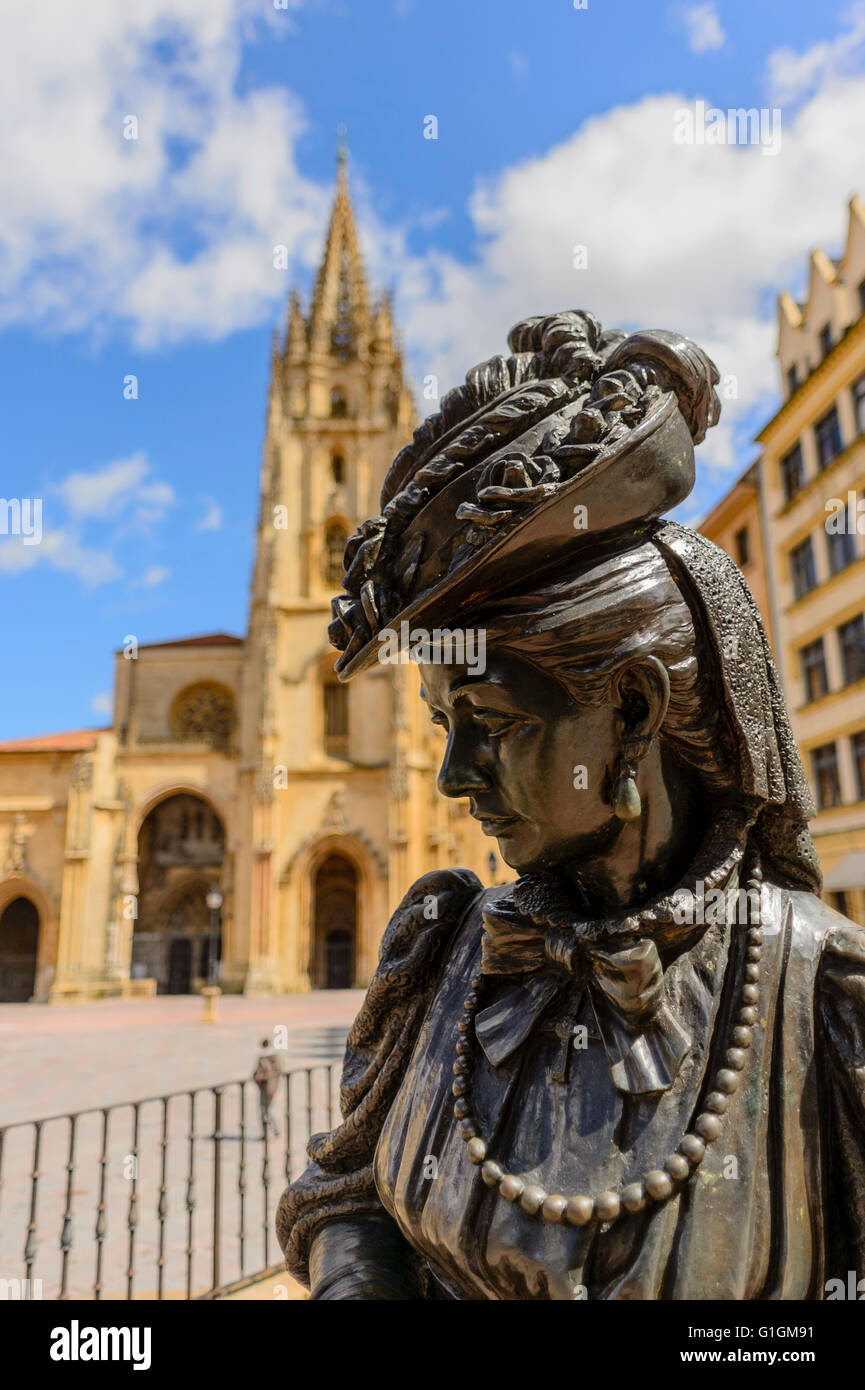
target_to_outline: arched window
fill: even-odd
[[[334,453],[331,459],[331,471],[332,479],[335,484],[340,485],[345,481],[345,462],[343,456],[338,453]]]
[[[342,389],[337,387],[331,391],[330,402],[330,413],[332,418],[346,418],[348,414],[348,408],[345,394]]]
[[[323,683],[323,717],[325,754],[334,757],[346,757],[348,753],[348,686],[341,683],[331,674]]]
[[[343,557],[347,538],[346,529],[338,522],[330,522],[325,530],[324,569],[326,582],[335,587],[340,587],[344,571]]]

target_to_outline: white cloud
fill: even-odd
[[[725,35],[721,25],[716,5],[712,3],[698,3],[685,8],[682,16],[686,30],[690,51],[699,54],[723,47],[725,40]]]
[[[560,144],[477,185],[468,207],[476,235],[470,263],[434,249],[421,255],[408,251],[410,227],[382,224],[356,170],[352,177],[372,280],[397,283],[398,318],[420,375],[436,373],[443,393],[473,363],[504,349],[507,328],[524,316],[572,305],[590,307],[609,325],[679,327],[704,345],[739,388],[703,449],[704,475],[717,480],[750,462],[752,419],[775,395],[774,294],[788,283],[800,288],[809,246],[840,242],[846,198],[862,184],[861,133],[865,120],[865,81],[852,72],[865,39],[865,3],[848,10],[844,32],[801,53],[779,48],[767,59],[767,85],[783,106],[781,153],[770,159],[757,148],[674,145],[672,113],[700,92],[653,94],[594,116]],[[15,10],[15,41],[0,54],[0,167],[3,171],[1,246],[8,267],[0,277],[0,320],[69,329],[129,322],[135,342],[151,346],[195,335],[215,338],[266,318],[289,278],[273,269],[273,246],[284,243],[305,265],[317,262],[330,193],[299,176],[294,149],[306,119],[297,101],[282,87],[237,92],[244,23],[268,10],[237,0],[142,0],[134,6],[90,0],[85,18],[62,0],[26,7],[0,0],[0,13]],[[145,523],[171,505],[174,493],[135,456],[65,480],[73,521],[114,517]],[[693,48],[706,52],[725,41],[716,4],[700,2],[683,10]],[[158,38],[182,53],[182,62],[155,59],[152,45]],[[196,249],[178,256],[170,234],[180,223]],[[139,116],[139,140],[122,140],[122,118]],[[106,566],[82,547],[77,561],[88,574]],[[588,270],[574,269],[574,247],[588,250]],[[72,563],[74,526],[58,551]],[[217,514],[210,509],[196,529],[212,529]],[[34,563],[26,554],[4,567]]]
[[[843,21],[847,27],[835,39],[822,41],[799,53],[787,47],[776,50],[770,56],[767,67],[768,83],[773,101],[781,104],[794,102],[821,86],[826,88],[833,79],[849,75],[851,68],[860,62],[865,41],[865,2],[858,0],[845,12]]]
[[[210,497],[203,497],[201,500],[205,507],[205,511],[195,526],[195,531],[202,532],[221,530],[223,522],[223,510],[217,501]]]
[[[270,25],[275,39],[292,29],[287,15],[245,0],[139,0],[133,6],[95,0],[82,7],[55,0],[24,7],[16,0],[0,0],[5,41],[0,50],[0,264],[0,326],[21,322],[57,331],[92,330],[125,320],[137,344],[151,346],[193,334],[211,337],[260,321],[285,286],[285,275],[273,269],[273,245],[281,243],[308,261],[319,234],[329,194],[298,174],[293,147],[305,124],[302,109],[286,90],[276,87],[237,93],[243,39],[251,26]],[[178,224],[195,249],[182,257],[169,248]],[[132,115],[138,121],[138,139],[124,139],[124,119]]]
[[[28,570],[39,564],[45,564],[61,572],[74,574],[86,587],[90,588],[121,578],[122,572],[109,552],[85,546],[73,532],[61,529],[45,530],[40,544],[26,546],[20,537],[4,537],[0,546],[0,571],[13,574]]]
[[[124,459],[114,460],[90,471],[75,471],[49,490],[42,507],[43,534],[37,544],[23,536],[0,536],[0,571],[10,574],[20,573],[41,564],[76,577],[88,588],[119,580],[124,572],[110,548],[131,531],[145,532],[161,520],[176,500],[173,486],[154,477],[145,453],[138,452]],[[154,565],[139,582],[151,587],[167,577],[168,572]],[[87,542],[87,531],[95,524],[104,543],[97,548]]]
[[[865,122],[865,78],[850,77],[830,81],[797,111],[784,111],[782,147],[776,157],[765,157],[757,147],[675,145],[672,140],[673,112],[688,102],[682,94],[655,95],[587,120],[569,140],[477,187],[469,204],[479,255],[471,266],[435,250],[422,258],[388,243],[390,266],[400,265],[397,315],[414,350],[412,361],[418,376],[437,374],[440,393],[463,379],[467,367],[505,349],[507,329],[521,318],[570,306],[590,308],[610,327],[669,327],[686,332],[711,353],[723,375],[736,378],[737,399],[725,399],[721,422],[701,448],[703,484],[717,492],[728,469],[742,470],[754,459],[753,432],[761,411],[768,415],[777,389],[775,295],[788,284],[800,289],[811,245],[837,246],[845,230],[847,197],[862,184],[861,131]],[[574,247],[587,247],[588,269],[574,269]]]
[[[91,707],[94,713],[101,714],[111,714],[113,707],[112,697],[110,693],[102,692],[93,696],[91,703]]]
[[[139,451],[125,459],[114,460],[91,472],[76,472],[69,475],[55,489],[63,500],[72,518],[78,521],[93,519],[115,518],[131,511],[136,521],[149,522],[159,520],[176,498],[171,484],[150,478],[150,466],[144,453]]]
[[[170,575],[170,571],[166,566],[154,565],[148,568],[138,579],[133,582],[131,587],[140,588],[154,588],[162,584]]]

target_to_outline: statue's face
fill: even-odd
[[[480,822],[484,833],[496,838],[503,860],[520,872],[583,859],[606,848],[623,824],[613,816],[609,800],[610,776],[618,754],[617,713],[612,703],[596,710],[575,706],[559,683],[512,653],[488,651],[484,674],[473,674],[463,665],[421,665],[422,695],[429,706],[433,722],[447,730],[447,743],[438,778],[439,789],[449,797],[468,797],[472,816]]]

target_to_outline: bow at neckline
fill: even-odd
[[[581,918],[561,876],[528,874],[483,904],[482,975],[520,978],[515,988],[475,1015],[475,1031],[481,1047],[493,1066],[499,1066],[526,1040],[540,1017],[578,983],[585,989],[617,1090],[636,1096],[669,1090],[691,1045],[691,1034],[667,1002],[664,969],[659,948],[686,948],[706,929],[686,918],[697,888],[735,889],[749,825],[723,815],[707,837],[691,868],[674,890],[635,913],[612,919],[592,921]]]

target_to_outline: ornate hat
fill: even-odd
[[[334,600],[329,639],[342,653],[335,668],[343,680],[372,665],[380,651],[379,634],[404,622],[425,627],[453,624],[461,614],[582,550],[609,539],[618,530],[658,516],[684,499],[695,484],[694,449],[718,418],[721,406],[713,387],[720,378],[712,361],[688,338],[663,330],[605,332],[592,313],[576,310],[521,321],[508,336],[512,356],[493,358],[469,371],[464,386],[450,391],[394,461],[383,483],[380,515],[365,521],[346,544],[344,592]]]

